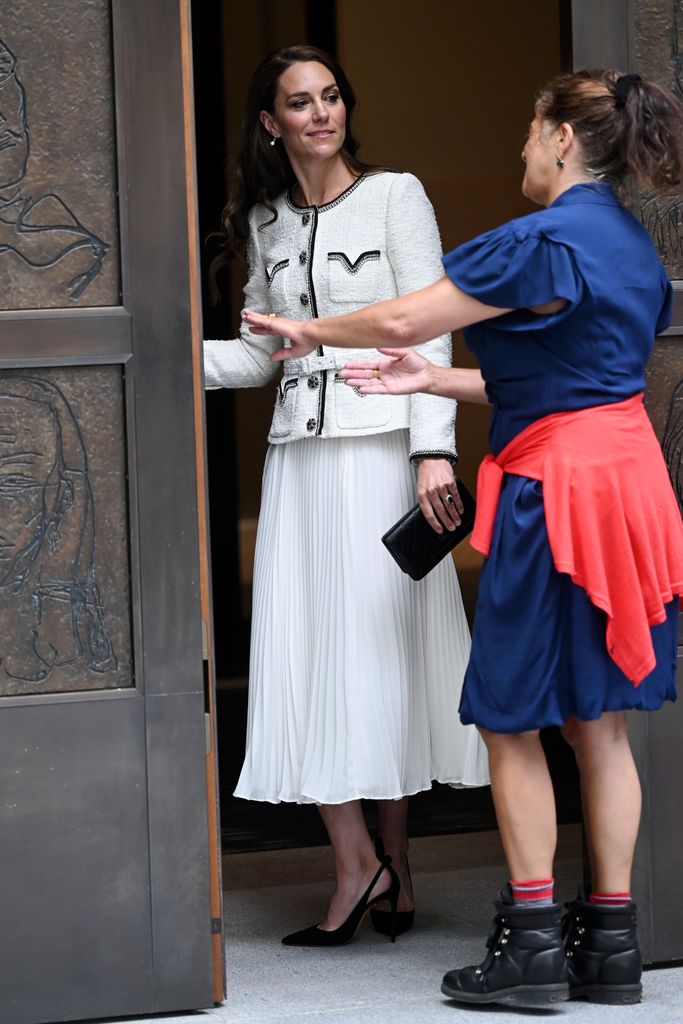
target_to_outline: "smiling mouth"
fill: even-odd
[[[331,130],[320,130],[316,131],[307,133],[310,137],[326,137],[336,134]]]

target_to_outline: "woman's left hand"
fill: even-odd
[[[424,458],[419,461],[417,482],[418,500],[423,514],[436,533],[443,533],[443,524],[451,532],[461,521],[460,517],[464,510],[458,491],[452,465],[447,459]]]
[[[249,327],[251,333],[259,335],[274,335],[288,340],[289,344],[274,352],[270,358],[274,361],[279,361],[307,356],[317,347],[313,344],[306,343],[303,338],[303,331],[306,321],[299,321],[287,318],[257,313],[245,308],[242,312],[242,319]]]

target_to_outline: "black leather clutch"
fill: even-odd
[[[459,479],[457,484],[464,510],[461,516],[461,522],[454,531],[445,530],[440,534],[436,533],[426,520],[418,503],[391,527],[382,537],[382,541],[401,569],[414,580],[420,580],[432,569],[461,541],[472,531],[474,523],[476,504],[474,499]]]

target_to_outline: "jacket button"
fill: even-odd
[[[316,420],[312,418],[310,418],[307,422],[306,427],[309,432],[313,431],[316,427]]]
[[[307,253],[306,251],[302,251],[299,255],[299,261],[301,265],[306,264],[307,260]]]
[[[310,221],[310,215],[309,213],[305,213],[302,218],[302,222],[303,226],[307,226]]]
[[[308,387],[315,390],[319,385],[319,378],[317,375],[313,375],[308,378]]]
[[[305,293],[301,293],[300,298],[301,304],[305,306],[309,305],[309,296]]]

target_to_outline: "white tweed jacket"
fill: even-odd
[[[433,209],[419,180],[409,173],[383,172],[360,176],[340,197],[323,206],[299,207],[287,193],[275,200],[277,219],[260,203],[250,211],[249,278],[245,291],[246,307],[298,319],[339,315],[426,286],[442,276],[440,240]],[[352,350],[325,346],[303,359],[286,360],[282,365],[283,373],[277,385],[269,441],[275,445],[303,438],[356,436],[410,428],[410,459],[430,455],[455,459],[455,401],[434,396],[365,396],[345,385],[337,372],[350,359],[377,356],[374,349]],[[281,346],[280,339],[255,336],[243,325],[239,339],[204,342],[205,387],[257,387],[267,384],[281,368],[270,360],[271,353]],[[420,345],[419,350],[434,363],[451,366],[451,337],[445,335]]]

